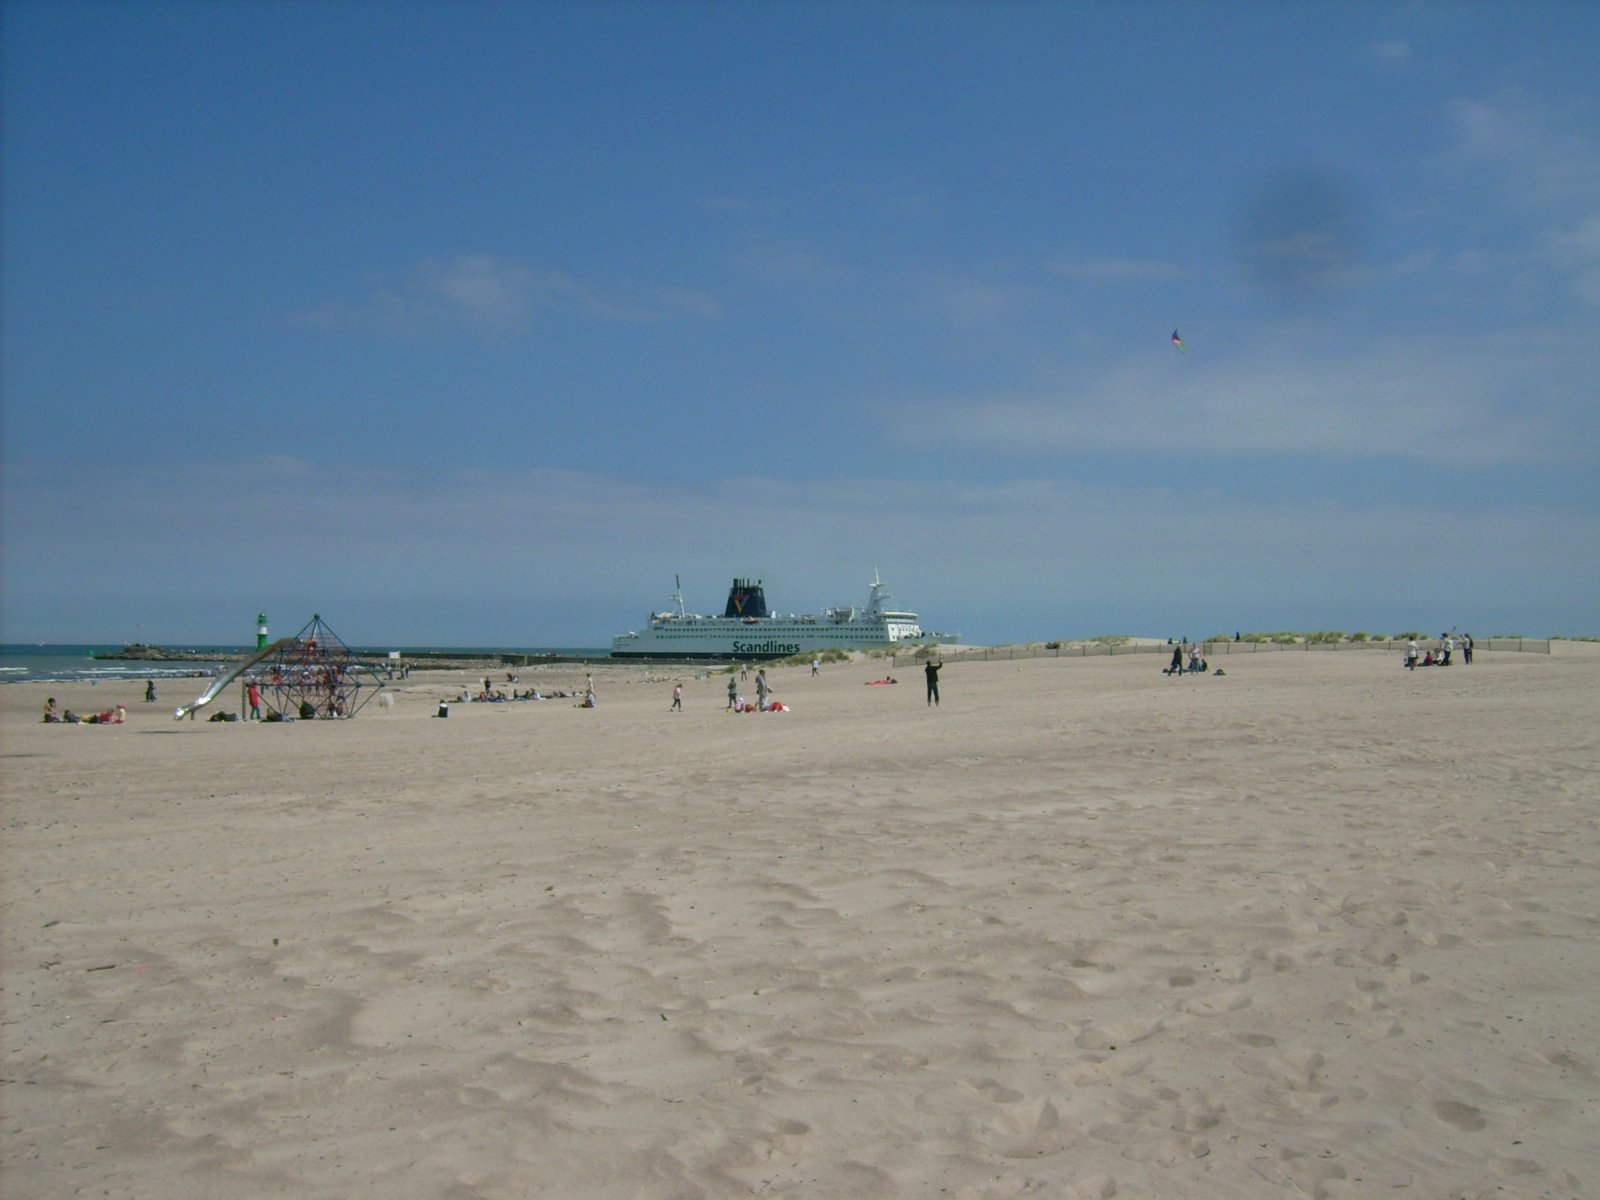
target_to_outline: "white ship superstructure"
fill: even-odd
[[[658,658],[759,659],[781,658],[833,648],[847,650],[888,647],[905,643],[955,642],[960,635],[922,632],[916,613],[893,608],[887,587],[875,572],[866,607],[843,606],[827,609],[820,615],[781,615],[768,611],[761,580],[734,579],[722,617],[686,613],[680,588],[673,593],[674,609],[650,614],[643,629],[614,637],[612,657]]]

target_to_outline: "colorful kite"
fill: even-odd
[[[1177,329],[1174,329],[1170,339],[1173,346],[1181,352],[1186,353],[1185,347]]]

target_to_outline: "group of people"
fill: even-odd
[[[484,690],[472,695],[465,690],[458,696],[458,703],[501,703],[531,701],[546,699],[535,687],[524,691],[514,688],[509,696],[502,689]],[[564,696],[568,693],[552,693],[557,696]]]
[[[126,709],[120,702],[112,708],[96,713],[81,715],[69,709],[64,711],[60,710],[54,697],[49,697],[45,704],[43,714],[43,723],[86,724],[123,724],[126,720]]]
[[[782,704],[771,699],[771,688],[764,669],[758,670],[755,682],[757,698],[754,704],[745,701],[739,690],[738,679],[747,676],[742,664],[739,677],[730,676],[727,691],[727,712],[786,711]],[[924,666],[926,685],[926,701],[928,706],[938,706],[940,702],[939,673],[945,664],[941,661],[929,660]],[[681,709],[681,685],[674,689],[673,709]],[[895,679],[887,675],[881,680],[868,681],[870,685],[884,685],[896,683]],[[819,660],[814,658],[811,663],[813,675],[818,674]]]
[[[573,691],[557,690],[544,694],[535,686],[523,691],[513,686],[509,696],[503,688],[496,686],[491,678],[486,676],[483,680],[483,688],[475,693],[464,685],[455,698],[456,703],[505,703],[539,701],[554,698],[577,698],[577,707],[596,708],[597,704],[592,676],[587,676],[584,689]],[[514,685],[519,681],[519,677],[508,673],[507,682]],[[451,701],[441,701],[441,711]]]
[[[753,712],[784,711],[782,706],[771,701],[771,686],[764,669],[758,669],[755,681],[757,700],[753,705],[744,699],[739,691],[738,679],[747,677],[746,668],[741,664],[739,677],[730,676],[727,691],[727,712]],[[681,685],[674,690],[674,708],[681,708]]]
[[[1163,673],[1173,676],[1180,676],[1186,673],[1193,674],[1205,674],[1208,669],[1208,664],[1202,653],[1202,647],[1198,644],[1187,646],[1187,659],[1185,655],[1186,645],[1181,641],[1175,644],[1170,662]]]
[[[1462,665],[1471,665],[1474,641],[1470,634],[1461,634],[1458,640],[1454,633],[1441,633],[1437,646],[1430,646],[1423,652],[1415,638],[1408,640],[1404,663],[1407,670],[1412,670],[1419,666],[1447,666],[1452,664],[1456,650],[1460,649]]]
[[[541,694],[536,687],[522,693],[514,689],[509,697],[486,676],[483,680],[483,690],[474,695],[464,687],[455,699],[460,703],[495,703],[575,697],[577,708],[598,708],[593,676],[587,674],[582,691],[557,691]],[[756,697],[754,702],[747,701],[741,693],[740,681],[749,679],[749,664],[740,662],[737,674],[730,674],[727,689],[727,712],[784,712],[788,708],[772,696],[773,688],[764,668],[757,668],[754,682]],[[938,675],[944,663],[929,661],[924,667],[927,684],[927,704],[935,707],[940,701]],[[683,712],[684,689],[682,683],[674,683],[669,711]],[[813,676],[820,675],[821,658],[813,657],[810,664]],[[450,701],[443,701],[439,715],[444,715]],[[516,677],[508,674],[508,682],[516,682]],[[895,682],[887,677],[883,682]]]

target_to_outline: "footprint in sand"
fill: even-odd
[[[1054,1103],[1048,1099],[1000,1105],[1001,1111],[990,1123],[984,1142],[996,1153],[1003,1157],[1015,1159],[1030,1158],[1058,1154],[1079,1140],[1079,1136],[1064,1124]]]
[[[1574,1053],[1566,1051],[1560,1051],[1545,1055],[1546,1061],[1552,1065],[1564,1070],[1571,1070],[1585,1077],[1592,1077],[1595,1073],[1589,1062]]]
[[[1119,1194],[1114,1176],[1106,1174],[1092,1174],[1067,1185],[1063,1195],[1065,1200],[1111,1200]]]
[[[1336,1163],[1316,1160],[1283,1151],[1279,1159],[1263,1157],[1252,1160],[1249,1165],[1253,1173],[1270,1182],[1300,1194],[1323,1200],[1330,1195],[1328,1182],[1344,1180],[1347,1176],[1344,1167]]]
[[[963,1088],[992,1103],[1000,1105],[1014,1104],[1024,1099],[1023,1094],[992,1079],[985,1079],[963,1084]]]
[[[1087,1050],[1106,1050],[1135,1044],[1166,1029],[1168,1024],[1164,1017],[1154,1021],[1134,1020],[1097,1025],[1092,1022],[1086,1023],[1074,1039],[1074,1044],[1077,1048]]]
[[[1454,1101],[1437,1101],[1434,1106],[1435,1114],[1443,1121],[1463,1131],[1474,1132],[1483,1130],[1488,1123],[1481,1110],[1471,1105]]]
[[[758,1150],[760,1158],[784,1157],[791,1158],[799,1156],[805,1147],[807,1136],[810,1132],[810,1126],[798,1120],[780,1119],[772,1123],[770,1128],[759,1129],[752,1132],[751,1145]]]
[[[1238,990],[1226,990],[1210,994],[1192,996],[1181,1001],[1178,1006],[1180,1011],[1194,1015],[1205,1016],[1213,1016],[1228,1012],[1236,1012],[1252,1007],[1253,997],[1250,992]]]
[[[930,1060],[925,1056],[900,1047],[891,1047],[869,1054],[867,1061],[870,1066],[881,1072],[906,1071],[918,1069],[927,1065]]]

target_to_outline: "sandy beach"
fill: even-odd
[[[772,671],[783,714],[725,714],[726,677],[637,665],[596,670],[597,710],[562,700],[435,709],[466,677],[416,675],[353,720],[259,724],[172,720],[197,687],[167,683],[160,704],[71,683],[0,687],[4,740],[3,1175],[5,1200],[69,1196],[677,1200],[735,1196],[1008,1198],[1575,1197],[1600,1193],[1600,654],[1481,653],[1474,664],[1409,672],[1383,652],[1230,656],[1221,675],[1167,679],[1156,656],[949,663],[933,710],[914,667],[880,688],[881,661]],[[79,711],[127,704],[124,726],[40,725],[46,694]],[[521,686],[578,688],[582,666],[522,672]]]

